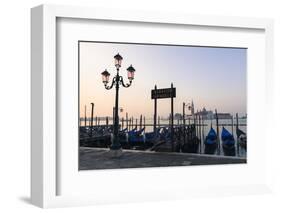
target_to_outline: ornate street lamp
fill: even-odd
[[[109,90],[113,88],[113,86],[115,86],[116,92],[115,102],[114,113],[114,121],[113,140],[110,149],[114,150],[118,150],[121,149],[121,143],[120,145],[118,134],[119,136],[119,118],[118,114],[119,104],[119,86],[121,85],[126,88],[130,87],[134,78],[134,74],[135,70],[133,66],[131,65],[127,68],[127,72],[129,83],[124,84],[123,77],[119,75],[119,70],[121,66],[123,60],[122,56],[118,53],[118,54],[114,56],[115,61],[115,65],[117,72],[117,74],[113,77],[111,85],[108,85],[109,81],[110,73],[106,70],[101,73],[102,75],[102,80],[106,89]]]
[[[121,62],[122,63],[123,58],[118,52],[118,54],[114,56],[115,61],[115,65],[118,70],[121,66]]]
[[[127,69],[127,73],[129,81],[131,82],[134,78],[134,74],[135,70],[133,66],[131,64]]]
[[[109,81],[110,73],[106,70],[101,73],[102,75],[102,80],[104,84],[107,84]]]

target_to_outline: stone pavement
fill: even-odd
[[[247,163],[245,158],[232,157],[209,155],[204,155],[184,153],[173,153],[140,151],[130,150],[123,150],[120,156],[116,157],[112,153],[109,149],[99,148],[92,148],[80,147],[80,161],[79,170],[105,169],[130,168],[156,167],[175,166],[200,165],[226,164]]]

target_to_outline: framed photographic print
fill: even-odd
[[[270,172],[268,165],[268,155],[264,152],[269,136],[266,124],[270,122],[271,117],[263,111],[273,105],[270,97],[272,72],[272,21],[268,19],[243,18],[151,13],[146,12],[110,11],[105,12],[99,9],[44,5],[32,9],[32,163],[32,180],[31,197],[34,204],[43,207],[49,207],[154,200],[185,198],[197,196],[262,193],[270,191]],[[259,125],[260,121],[266,121],[264,126]]]
[[[155,44],[78,41],[79,87],[79,170],[100,169],[137,168],[151,167],[246,163],[247,144],[246,75],[246,60],[247,48],[234,47],[215,47]],[[92,70],[100,70],[112,60],[113,74],[111,83],[110,72],[106,69],[100,74]],[[118,52],[137,65],[138,69],[127,63],[127,69],[124,76],[122,70],[126,60],[118,53],[114,56],[114,52]],[[216,107],[220,108],[223,112],[217,112]],[[163,87],[169,87],[160,89],[159,85]],[[181,153],[193,153],[193,155]],[[144,94],[141,96],[135,94]],[[173,79],[173,83],[169,82]],[[115,92],[105,91],[110,90]]]

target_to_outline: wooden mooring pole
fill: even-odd
[[[184,143],[185,145],[186,139],[186,132],[185,125],[186,127],[185,122],[185,102],[183,102],[183,117],[182,115],[183,121],[183,137],[184,141],[183,139]]]
[[[240,150],[239,143],[239,139],[237,135],[237,129],[239,128],[238,113],[236,113],[236,136],[237,144],[236,142],[237,146],[236,144],[237,148],[237,156],[240,156]]]
[[[233,114],[231,117],[231,127],[233,137],[234,135],[234,129],[233,124],[234,126],[233,118]]]
[[[174,103],[173,98],[175,97],[171,96],[171,141],[172,145],[171,150],[173,153],[174,149]],[[171,83],[171,89],[173,89],[173,83]]]
[[[112,124],[114,127],[115,114],[115,108],[113,106],[112,119]]]
[[[217,109],[215,109],[216,120],[217,134],[217,140],[218,144],[217,147],[218,151],[218,155],[222,154],[221,153],[220,141],[219,126],[219,121],[217,111]]]
[[[205,132],[204,118],[204,116],[202,116],[202,150],[204,150],[204,145],[205,135],[204,130]]]
[[[200,155],[202,152],[202,147],[201,134],[201,110],[199,113],[199,141],[200,151]]]
[[[154,101],[154,134],[156,131],[157,117],[157,98],[155,98]],[[154,90],[155,88],[155,92],[157,90],[157,86],[155,84]]]
[[[91,130],[91,135],[92,137],[93,125],[93,121],[94,107],[94,103],[91,103],[91,108],[92,106],[91,111],[91,124],[90,122]]]
[[[198,134],[198,110],[195,117],[195,123],[196,131],[196,135],[199,139]]]
[[[126,127],[128,131],[128,113],[126,111]]]
[[[86,110],[86,106],[85,104],[84,111],[84,116],[85,120],[84,118],[85,124],[84,124],[86,128],[87,124],[87,119]]]
[[[142,127],[142,115],[140,115],[140,126],[139,128],[141,131]]]

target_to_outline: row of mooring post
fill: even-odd
[[[202,115],[201,116],[201,111],[197,111],[197,113],[193,116],[194,118],[193,123],[194,121],[195,130],[195,134],[197,138],[199,141],[199,148],[198,152],[202,154],[204,151],[204,146],[203,148],[204,140],[204,129],[205,131],[204,124],[204,119]],[[190,124],[190,118],[189,120],[189,126]]]
[[[183,128],[183,143],[185,143],[191,139],[192,139],[192,135],[190,138],[189,136],[191,135],[191,131],[192,131],[190,127],[191,123],[191,117],[193,118],[194,132],[196,138],[198,139],[199,143],[198,149],[198,153],[203,153],[204,149],[203,145],[205,136],[204,135],[204,119],[202,115],[201,111],[197,111],[197,113],[189,115],[188,118],[188,125],[186,125],[186,120],[185,107],[189,106],[187,105],[183,102],[182,122]],[[186,138],[186,134],[188,135],[188,138]],[[188,131],[186,132],[186,127]]]
[[[193,116],[188,116],[188,126],[192,125],[191,124],[193,118],[193,123],[195,127],[195,133],[198,138],[199,142],[199,148],[198,152],[203,154],[204,150],[205,128],[204,117],[201,111],[197,111],[197,113],[194,113]],[[125,126],[128,131],[135,129],[142,129],[146,125],[145,121],[145,117],[141,114],[139,118],[129,117],[127,112],[126,114],[126,118],[122,117],[121,122],[121,129],[125,129]],[[100,126],[101,117],[95,116],[94,118],[94,103],[91,103],[91,117],[87,119],[87,107],[85,104],[84,112],[84,126],[90,127],[90,134],[93,135],[94,120],[96,126]],[[216,108],[215,111],[215,117],[217,137],[217,154],[220,155],[222,154],[222,145],[220,139],[220,126],[225,125],[219,123],[219,117]],[[232,135],[234,136],[234,126],[236,126],[236,131],[239,126],[239,122],[238,113],[236,113],[236,122],[234,122],[234,116],[231,116],[230,121],[231,130]],[[185,144],[186,140],[186,122],[185,113],[183,109],[182,119],[182,124],[184,127],[183,136],[184,134],[183,141]],[[236,136],[236,155],[239,156],[240,150],[240,146],[239,148],[237,133]],[[108,127],[110,126],[109,117],[101,118],[105,120],[105,126]],[[157,116],[157,126],[160,127],[161,125],[160,120],[160,116]],[[171,118],[169,119],[169,125],[173,126]],[[177,125],[180,126],[180,121],[178,118]],[[80,119],[80,127],[83,119]],[[183,102],[183,108],[186,107]],[[114,120],[114,113],[113,118]],[[212,120],[211,123],[212,125]]]
[[[84,109],[84,126],[87,127],[87,126],[91,128],[91,133],[94,126],[94,121],[95,119],[95,126],[100,126],[101,118],[96,116],[94,119],[94,104],[95,103],[91,103],[91,116],[89,119],[87,116],[87,107],[85,104]],[[132,116],[129,120],[128,113],[126,113],[126,118],[125,120],[122,116],[121,123],[121,128],[123,129],[125,126],[125,121],[126,123],[126,128],[129,129],[137,128],[139,126],[140,130],[144,124],[145,127],[145,117],[142,116],[144,115],[140,115],[140,119],[139,121],[140,123],[138,125],[138,120],[136,117],[135,122],[136,120],[135,125],[134,127],[134,119]],[[106,115],[105,122],[106,127],[109,127],[109,117],[107,116]],[[114,116],[114,109],[113,107],[112,124],[113,126]],[[79,124],[81,127],[82,122],[81,118],[80,120],[79,118]],[[89,122],[88,124],[86,123]]]
[[[191,123],[195,126],[195,130],[194,132],[199,141],[199,146],[198,153],[204,153],[205,127],[206,125],[208,126],[209,125],[205,123],[204,116],[202,113],[202,111],[198,111],[192,115],[192,114],[188,116],[188,125],[186,125],[185,110],[184,110],[186,106],[184,102],[183,104],[182,120],[183,130],[183,143],[186,143],[186,136],[190,134],[186,133],[186,127],[189,131],[189,127]],[[234,130],[234,126],[236,126],[236,133],[239,126],[239,122],[238,113],[236,113],[236,124],[235,124],[233,114],[230,118],[230,123],[228,124],[220,124],[219,122],[219,118],[218,113],[216,108],[215,110],[215,114],[214,118],[216,123],[217,141],[217,152],[218,156],[223,154],[221,141],[220,138],[220,126],[222,126],[226,125],[231,126],[231,133],[232,135],[236,134],[236,140],[235,146],[236,152],[236,156],[240,156],[240,152],[239,139],[237,135]],[[212,126],[212,118],[211,121],[211,128]],[[190,120],[193,119],[193,122]],[[179,126],[179,121],[178,124]]]
[[[128,131],[135,129],[143,129],[141,128],[145,127],[145,118],[141,113],[140,118],[140,119],[132,117],[129,118],[128,115],[128,113],[126,113],[126,118],[125,120],[122,116],[121,121],[121,128],[124,129],[126,128]],[[125,128],[125,124],[126,122],[126,126]]]

